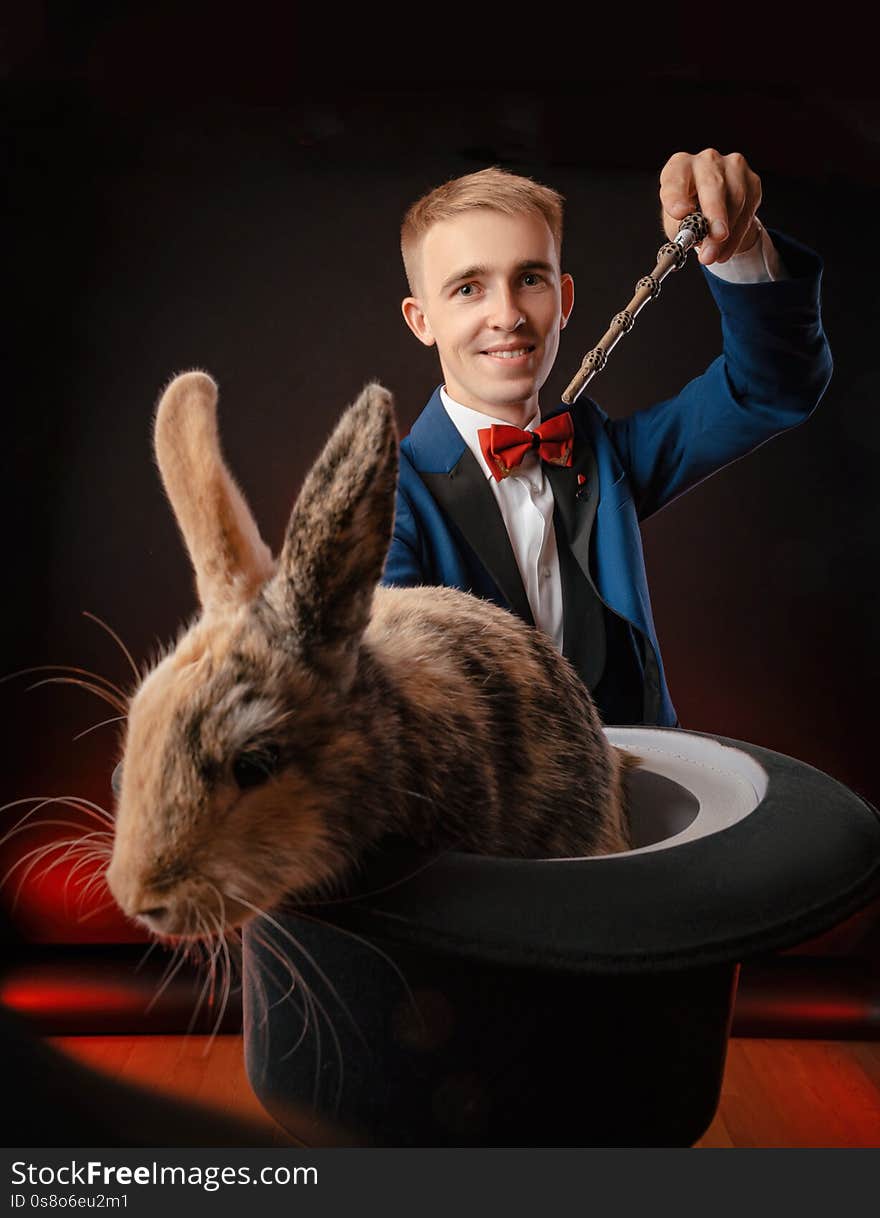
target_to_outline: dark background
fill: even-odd
[[[402,214],[415,198],[443,180],[496,163],[556,187],[567,199],[563,265],[576,279],[576,305],[542,403],[555,400],[662,243],[657,196],[659,170],[674,151],[742,151],[764,182],[763,220],[819,251],[824,260],[824,319],[836,365],[831,384],[813,418],[707,481],[645,524],[643,531],[655,617],[672,696],[683,726],[752,742],[804,759],[880,804],[876,759],[878,496],[877,264],[873,228],[880,184],[880,107],[874,79],[824,45],[821,74],[788,46],[762,62],[740,45],[670,43],[667,55],[630,37],[592,48],[584,71],[552,69],[539,81],[540,40],[527,30],[515,57],[460,28],[456,53],[400,24],[404,53],[365,53],[366,26],[306,35],[299,13],[257,5],[230,25],[200,6],[34,4],[14,10],[5,47],[3,99],[8,146],[7,299],[11,307],[1,472],[8,545],[1,673],[50,662],[83,666],[128,685],[127,661],[83,610],[107,620],[142,665],[196,608],[190,568],[152,461],[150,427],[157,394],[174,372],[201,366],[218,379],[224,449],[270,545],[276,550],[298,485],[341,410],[373,376],[392,389],[405,432],[442,378],[438,361],[406,330],[398,304],[407,291],[397,242]],[[72,792],[106,804],[118,746],[113,725],[71,738],[113,712],[82,691],[52,684],[25,694],[25,678],[1,684],[3,800]],[[672,394],[718,354],[721,328],[702,273],[693,260],[640,319],[589,391],[612,416],[620,416]],[[26,889],[17,911],[21,926],[35,938],[119,937],[129,933],[110,910],[77,929],[51,883]],[[557,55],[581,54],[556,26]]]

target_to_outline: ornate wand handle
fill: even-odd
[[[585,355],[580,368],[562,395],[562,400],[569,405],[573,404],[593,376],[605,367],[608,354],[623,335],[632,329],[635,318],[646,303],[659,295],[662,281],[670,272],[683,266],[689,250],[708,236],[708,223],[700,212],[695,212],[682,220],[674,240],[663,245],[658,252],[656,265],[652,273],[637,281],[635,294],[624,310],[614,316],[608,329],[597,345]]]

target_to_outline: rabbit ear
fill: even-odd
[[[374,589],[380,579],[390,541],[394,515],[398,457],[392,395],[377,382],[370,382],[343,415],[304,482],[288,524],[276,574],[261,594],[289,630],[288,640],[311,666],[345,677],[352,674],[362,634],[370,616]]]
[[[243,496],[224,463],[219,440],[216,415],[217,385],[208,375],[195,371],[177,376],[164,391],[157,408],[154,429],[155,452],[161,476],[195,570],[198,596],[204,610],[229,606],[251,599],[275,568],[271,553],[262,538]]]

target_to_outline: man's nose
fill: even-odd
[[[514,293],[508,288],[499,291],[495,300],[491,322],[494,327],[508,331],[514,331],[525,321],[519,304]]]

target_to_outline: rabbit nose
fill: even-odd
[[[127,916],[141,920],[152,930],[162,933],[168,931],[170,923],[174,920],[172,907],[175,903],[172,898],[169,904],[159,904],[165,894],[151,889],[150,885],[142,883],[133,868],[126,866],[120,859],[115,859],[108,868],[105,877],[109,888],[121,909]]]
[[[168,906],[154,906],[153,907],[141,909],[136,912],[135,916],[146,923],[151,930],[161,932],[166,929],[169,919],[170,911]]]

